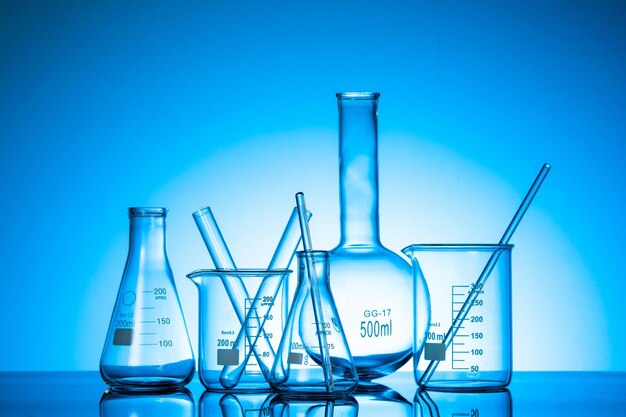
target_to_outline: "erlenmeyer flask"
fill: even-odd
[[[328,252],[321,251],[297,252],[298,264],[298,283],[286,324],[270,376],[270,385],[279,392],[295,396],[303,395],[307,397],[330,397],[352,392],[358,384],[358,377],[342,327],[329,284]],[[317,291],[317,297],[312,297],[312,291]]]
[[[171,268],[166,254],[165,219],[168,211],[164,208],[129,208],[130,226],[130,246],[125,268],[100,361],[101,376],[106,383],[117,389],[142,390],[185,385],[193,378],[195,363]]]
[[[379,236],[377,138],[377,109],[378,93],[338,93],[340,137],[340,203],[341,237],[338,246],[331,251],[330,262],[332,273],[331,284],[337,307],[341,313],[345,332],[361,382],[385,376],[399,368],[410,359],[412,352],[413,321],[411,268],[403,258],[382,246]]]

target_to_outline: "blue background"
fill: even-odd
[[[417,242],[497,242],[543,162],[550,162],[554,168],[513,238],[514,368],[518,370],[626,370],[624,329],[621,324],[623,285],[624,194],[626,126],[626,6],[620,1],[440,1],[338,2],[220,1],[177,4],[163,1],[61,1],[0,2],[0,189],[3,210],[0,220],[2,280],[0,370],[71,370],[96,369],[128,249],[128,206],[168,206],[168,251],[194,346],[197,341],[197,294],[185,274],[196,268],[213,266],[192,221],[191,212],[210,204],[239,266],[266,266],[295,200],[292,195],[302,190],[314,215],[311,224],[315,247],[331,249],[338,241],[337,91],[380,90],[379,122],[381,233],[384,244],[395,251]]]

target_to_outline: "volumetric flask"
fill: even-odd
[[[428,325],[415,328],[414,374],[417,383],[422,387],[437,389],[472,390],[507,386],[510,381],[512,365],[511,342],[511,255],[512,245],[488,244],[424,244],[408,246],[402,251],[412,259],[414,278],[414,296],[417,301],[430,300],[430,315]],[[489,262],[494,262],[494,267],[481,287],[475,289],[476,281]],[[457,316],[464,319],[456,329],[451,328]]]
[[[329,285],[329,275],[328,252],[320,251],[297,252],[298,264],[298,280],[295,293],[270,378],[271,387],[286,395],[312,397],[329,397],[346,394],[354,390],[358,383],[358,377]]]
[[[134,207],[129,209],[130,225],[130,246],[125,268],[113,312],[100,361],[100,373],[105,382],[116,389],[137,390],[159,389],[187,384],[192,378],[195,370],[195,362],[166,249],[165,221],[167,212],[165,208]]]
[[[426,390],[421,389],[416,392],[414,402],[414,417],[455,417],[459,416],[476,417],[512,417],[512,402],[510,392],[505,388],[501,388],[488,391],[473,391],[453,392]]]
[[[201,382],[208,388],[213,390],[234,389],[241,391],[256,390],[266,390],[270,389],[267,379],[270,371],[262,359],[274,356],[282,333],[281,307],[280,303],[282,298],[277,296],[282,281],[287,278],[291,271],[286,269],[269,270],[253,269],[239,269],[235,270],[198,270],[187,275],[197,286],[199,294],[199,359],[198,370]],[[244,288],[249,295],[240,301],[232,293],[233,288]],[[234,308],[235,301],[244,308]]]

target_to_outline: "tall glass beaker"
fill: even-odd
[[[412,352],[412,339],[413,325],[411,289],[412,285],[411,268],[403,258],[382,246],[379,235],[377,138],[377,111],[378,93],[353,93],[337,93],[339,112],[339,128],[340,207],[341,237],[338,246],[331,251],[330,264],[332,272],[331,285],[337,306],[341,314],[345,332],[361,382],[385,376],[399,368],[410,359]]]
[[[415,282],[415,299],[430,299],[430,319],[427,327],[416,326],[416,342],[414,356],[414,375],[418,386],[433,389],[468,390],[491,389],[505,386],[510,382],[512,367],[511,338],[511,245],[493,244],[422,244],[408,246],[402,251],[412,259]],[[495,261],[494,266],[485,282],[475,289],[476,281],[490,261]],[[455,322],[461,323],[458,328],[452,328]],[[469,297],[475,293],[476,298]],[[423,340],[418,339],[423,334]]]
[[[165,225],[167,210],[163,208],[134,207],[129,209],[130,225],[130,246],[125,268],[100,361],[100,373],[105,382],[116,389],[145,390],[184,385],[192,379],[195,369],[195,362],[173,275],[166,252]]]

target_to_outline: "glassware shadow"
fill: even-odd
[[[174,390],[164,391],[134,391],[122,392],[114,390],[110,390],[105,391],[100,400],[100,417],[157,417],[161,416],[168,417],[195,417],[195,401],[193,396],[189,390],[185,388],[179,388]]]

